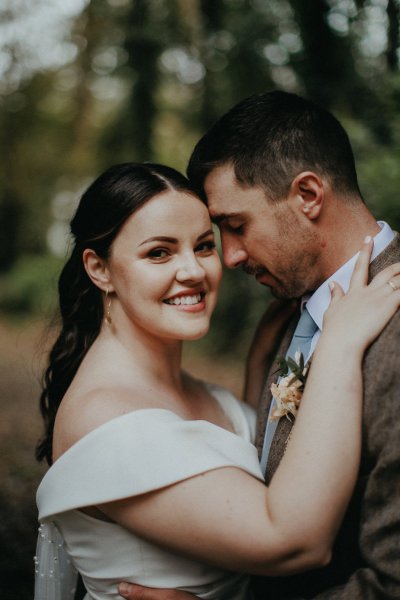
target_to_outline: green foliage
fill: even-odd
[[[367,203],[379,218],[385,218],[396,227],[400,227],[400,212],[398,199],[400,147],[399,9],[397,0],[386,3],[372,1],[315,0],[312,5],[296,0],[192,0],[188,2],[180,0],[82,0],[82,12],[69,20],[54,56],[59,58],[61,46],[74,50],[60,63],[40,65],[40,53],[28,49],[29,34],[23,35],[24,20],[23,3],[10,3],[0,11],[6,28],[8,20],[14,23],[15,38],[4,50],[2,64],[11,64],[1,79],[0,122],[0,142],[3,160],[0,167],[0,266],[3,309],[25,312],[36,311],[46,303],[46,284],[41,285],[36,264],[54,259],[35,256],[46,254],[48,229],[58,217],[55,197],[72,192],[111,163],[129,160],[156,160],[184,170],[193,145],[211,122],[239,100],[251,93],[276,87],[306,95],[334,111],[345,124],[355,148],[361,188]],[[248,278],[226,275],[219,308],[214,319],[215,334],[210,334],[210,345],[217,349],[241,346],[265,301],[265,290],[259,291]],[[37,3],[38,20],[47,4],[43,1]],[[37,58],[18,62],[17,57],[33,55]],[[32,18],[36,9],[28,7]]]
[[[379,153],[372,155],[366,160],[360,164],[359,172],[361,184],[365,192],[364,194],[367,204],[374,214],[378,219],[388,221],[395,230],[400,231],[400,204],[399,200],[400,182],[400,174],[399,170],[400,158],[400,154],[399,150],[388,150],[380,149]]]
[[[308,370],[304,371],[305,364],[304,357],[301,352],[298,358],[298,362],[291,357],[279,357],[277,360],[278,368],[277,372],[280,377],[286,377],[290,372],[294,375],[288,382],[288,386],[291,386],[295,381],[299,381],[301,383],[300,390],[303,390],[306,382]]]
[[[51,255],[21,256],[11,270],[0,278],[0,311],[17,316],[49,316],[55,305],[57,297],[57,282],[63,261]]]

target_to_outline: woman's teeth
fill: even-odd
[[[199,303],[201,300],[201,294],[195,294],[197,295],[187,296],[182,296],[169,299],[168,299],[164,301],[168,304],[175,305],[193,305]]]

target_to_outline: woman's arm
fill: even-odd
[[[380,273],[368,287],[366,281],[371,245],[362,249],[348,296],[344,297],[337,285],[333,291],[333,298],[313,362],[302,403],[287,451],[269,488],[238,469],[226,468],[209,472],[156,492],[100,506],[102,511],[123,526],[160,545],[228,569],[268,575],[286,574],[326,564],[329,560],[331,546],[353,488],[359,464],[361,431],[361,403],[362,393],[361,364],[364,351],[396,311],[400,301],[400,291],[395,291],[387,284],[390,279],[400,286],[400,265],[395,265]]]
[[[290,300],[274,300],[269,305],[259,322],[252,340],[246,360],[246,366],[243,396],[243,401],[257,409],[266,373],[275,357],[277,342],[279,342],[280,335],[298,307],[298,302]]]

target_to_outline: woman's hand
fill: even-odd
[[[348,293],[344,295],[343,291],[339,285],[333,282],[331,286],[332,300],[324,318],[323,336],[325,340],[329,335],[337,343],[344,343],[349,350],[353,352],[363,353],[366,349],[379,334],[396,312],[400,304],[400,262],[391,265],[376,275],[368,285],[368,269],[373,245],[373,241],[369,238],[365,242],[362,247],[354,269]]]

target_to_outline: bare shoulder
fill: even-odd
[[[59,408],[55,423],[53,439],[54,454],[54,460],[80,439],[105,423],[113,419],[133,411],[148,407],[148,401],[143,392],[129,387],[106,387],[94,387],[79,394],[79,390],[72,393],[67,393]]]

